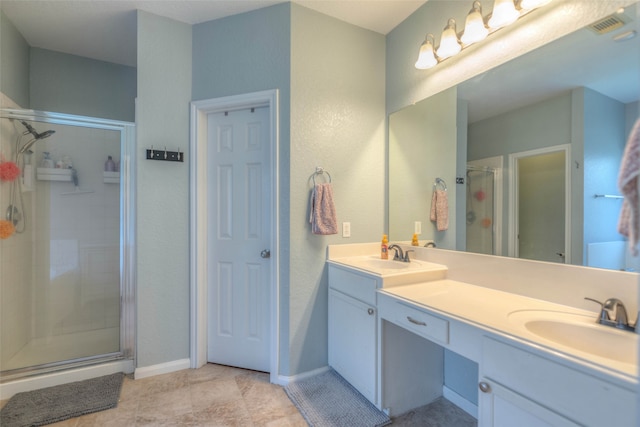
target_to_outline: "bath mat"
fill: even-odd
[[[336,372],[331,369],[326,372],[309,378],[291,383],[285,387],[286,393],[311,427],[372,427],[383,426],[391,423],[390,418],[380,411]]]
[[[117,405],[124,376],[123,372],[77,382],[55,386],[33,391],[19,393],[13,396],[0,412],[0,426],[7,427],[42,426],[91,413],[113,408]]]

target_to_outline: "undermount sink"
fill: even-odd
[[[509,313],[509,320],[524,327],[529,332],[545,340],[589,354],[619,362],[630,364],[636,364],[638,351],[638,334],[602,325],[596,323],[595,315],[586,315],[553,311],[537,310],[520,310]]]

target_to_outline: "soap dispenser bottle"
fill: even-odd
[[[381,246],[381,259],[388,259],[388,238],[386,234],[384,234],[382,239]]]
[[[417,234],[413,234],[411,245],[414,246],[419,246],[419,244]]]
[[[108,156],[108,158],[106,162],[105,163],[104,171],[109,172],[114,172],[116,171],[116,167],[115,163],[112,158],[112,156]]]

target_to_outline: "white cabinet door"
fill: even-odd
[[[481,400],[479,409],[485,421],[481,426],[507,425],[517,419],[517,426],[531,425],[572,426],[579,425],[591,427],[610,426],[623,427],[637,426],[636,409],[637,395],[632,389],[597,377],[555,360],[548,358],[522,347],[496,339],[485,337],[483,341],[483,356],[479,374],[491,389],[491,393],[480,393]],[[534,416],[548,424],[538,423],[534,417],[530,424],[522,424],[519,417],[511,415],[519,410]]]
[[[481,381],[481,392],[479,396],[479,427],[575,427],[579,425],[567,419],[500,385],[486,378]]]
[[[375,308],[330,288],[329,295],[329,365],[332,367],[372,403],[376,404],[376,313]]]

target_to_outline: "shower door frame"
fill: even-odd
[[[2,108],[0,112],[0,117],[18,120],[26,120],[47,123],[116,131],[120,132],[121,179],[120,184],[120,246],[119,250],[120,278],[120,351],[99,355],[50,363],[7,371],[0,379],[2,383],[40,374],[52,373],[69,369],[117,361],[126,361],[121,370],[132,372],[135,366],[135,309],[136,303],[135,280],[136,247],[135,234],[135,186],[136,178],[134,166],[136,158],[135,143],[135,123],[83,116],[34,110]]]
[[[503,213],[504,205],[504,178],[503,174],[504,168],[503,156],[495,156],[467,162],[466,171],[470,168],[477,170],[489,169],[493,172],[494,184],[493,188],[494,194],[494,216],[493,220],[494,224],[493,228],[494,240],[493,245],[494,255],[501,256],[505,256],[503,241],[504,217]]]

